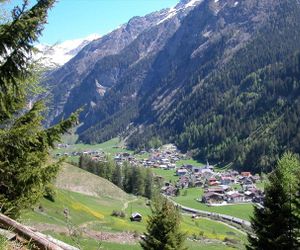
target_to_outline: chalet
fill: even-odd
[[[175,169],[176,168],[176,164],[172,163],[170,164],[168,164],[168,169]]]
[[[126,152],[121,155],[124,157],[129,157],[130,155],[131,154]]]
[[[212,187],[214,188],[209,188],[205,191],[208,193],[215,193],[224,194],[225,193],[225,189],[222,187]]]
[[[186,165],[182,165],[182,167],[180,168],[188,170],[190,172],[194,171],[193,170],[193,165],[188,164]]]
[[[214,177],[212,177],[208,179],[208,184],[211,186],[217,186],[221,183],[218,181],[216,181],[218,180]]]
[[[194,183],[194,187],[201,187],[205,184],[200,180],[196,180]]]
[[[202,171],[203,167],[193,167],[192,171],[194,172],[192,173],[201,173],[201,169]]]
[[[209,192],[205,194],[202,197],[202,202],[204,203],[215,204],[219,204],[224,202],[224,194],[217,193],[211,192]]]
[[[234,182],[234,179],[232,177],[226,176],[222,176],[220,179],[220,183],[223,185],[229,185]]]
[[[181,176],[177,183],[177,186],[181,188],[187,188],[189,187],[190,179],[186,176]]]
[[[245,191],[244,193],[246,201],[247,200],[252,201],[256,195],[256,193],[251,191]]]
[[[160,170],[161,169],[163,169],[167,170],[168,168],[168,166],[163,164],[161,165],[159,165]]]
[[[245,200],[245,196],[243,194],[236,192],[235,193],[229,194],[227,196],[227,201],[230,203],[237,203],[244,202]]]
[[[188,172],[188,170],[186,169],[177,169],[176,171],[176,175],[179,176],[183,176],[187,174]]]
[[[252,172],[241,172],[241,176],[244,177],[248,177],[252,176],[251,173]]]
[[[136,212],[137,213],[132,213],[131,217],[130,218],[131,221],[136,221],[140,222],[142,219],[142,215]]]
[[[165,186],[161,188],[161,193],[162,193],[168,196],[175,196],[177,191],[177,188],[171,185],[167,186]]]
[[[253,181],[252,178],[248,177],[242,177],[244,178],[240,179],[240,183],[243,185],[247,185],[248,186],[249,185],[253,185]]]

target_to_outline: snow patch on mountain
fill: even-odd
[[[38,51],[34,56],[35,61],[36,60],[40,60],[42,64],[43,64],[48,67],[56,67],[64,65],[64,64],[70,60],[76,55],[77,55],[79,51],[89,43],[94,40],[95,40],[101,37],[97,34],[92,34],[87,37],[81,39],[67,40],[61,43],[54,44],[54,45],[43,44],[39,44],[35,47],[39,50]]]
[[[202,2],[204,1],[202,0],[194,0],[186,1],[184,0],[178,4],[174,7],[170,8],[168,12],[167,12],[165,17],[158,22],[157,25],[158,25],[175,16],[179,12],[184,10],[188,8],[193,8]]]
[[[195,7],[197,5],[204,0],[192,0],[188,2],[185,6],[185,8],[191,7]]]

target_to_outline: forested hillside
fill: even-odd
[[[251,169],[256,171],[267,170],[267,166],[273,165],[277,157],[285,150],[290,149],[299,152],[299,64],[299,45],[297,41],[300,36],[299,29],[300,14],[299,5],[296,1],[282,1],[277,5],[273,0],[274,8],[265,25],[259,29],[251,41],[241,49],[226,64],[223,60],[220,66],[210,72],[203,79],[207,62],[198,66],[197,72],[193,74],[189,82],[175,96],[176,101],[162,108],[156,108],[155,104],[160,103],[157,97],[165,91],[164,87],[156,88],[159,92],[152,95],[153,99],[148,107],[144,107],[140,115],[146,122],[149,117],[155,118],[153,132],[161,131],[160,136],[166,140],[171,138],[184,150],[194,149],[197,156],[201,159],[208,158],[217,162],[229,163],[233,161],[235,166],[239,168]],[[221,40],[215,50],[224,51],[224,44]],[[173,58],[178,61],[178,56]],[[183,68],[182,64],[177,67]],[[184,74],[179,74],[179,78]]]

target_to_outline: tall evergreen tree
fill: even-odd
[[[153,176],[152,172],[150,168],[148,168],[146,169],[145,182],[145,197],[148,197],[146,198],[151,199],[153,195],[153,185],[154,179],[153,181]]]
[[[27,208],[33,205],[44,193],[46,188],[56,175],[59,167],[58,163],[50,164],[49,157],[49,150],[54,147],[54,143],[60,140],[60,135],[67,131],[77,120],[76,115],[72,115],[69,119],[49,129],[43,129],[41,123],[43,119],[41,114],[44,110],[44,104],[40,101],[36,102],[28,111],[25,104],[28,100],[28,93],[32,87],[31,80],[33,79],[34,73],[31,56],[34,49],[33,44],[41,33],[43,26],[46,22],[47,12],[53,5],[56,0],[40,0],[30,9],[28,9],[28,1],[24,0],[22,7],[16,7],[12,12],[11,20],[7,23],[0,24],[0,135],[0,207],[2,212],[12,217],[17,217],[21,209]]]
[[[122,171],[121,166],[117,165],[114,170],[114,172],[112,178],[112,182],[116,185],[121,188],[123,188],[122,179]]]
[[[138,167],[134,166],[132,172],[132,177],[133,191],[132,189],[133,194],[138,195],[144,195],[145,189],[145,176],[141,167]]]
[[[184,245],[185,238],[185,234],[179,231],[180,225],[180,214],[176,207],[165,198],[160,198],[154,202],[154,206],[152,208],[152,214],[149,218],[147,226],[147,233],[145,233],[145,236],[140,243],[143,249],[148,250],[181,250],[188,249]]]
[[[132,193],[133,191],[133,177],[132,179],[133,173],[133,169],[131,165],[127,162],[124,162],[123,165],[123,174],[124,178],[123,179],[123,183],[124,191],[128,193]]]
[[[266,185],[265,190],[265,196],[264,207],[262,208],[255,207],[254,211],[254,215],[251,222],[255,235],[249,235],[249,244],[246,249],[297,249],[300,247],[298,238],[299,226],[299,219],[297,216],[297,208],[294,204],[295,196],[297,188],[299,185],[299,177],[300,163],[296,156],[290,153],[286,153],[278,162],[275,170],[269,175],[269,181]]]

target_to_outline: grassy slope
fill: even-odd
[[[166,181],[170,181],[174,184],[179,179],[178,176],[175,175],[175,171],[173,170],[166,170],[158,168],[152,168],[153,173],[164,178]]]
[[[106,153],[111,154],[121,152],[134,152],[132,151],[127,150],[121,147],[123,147],[124,146],[122,141],[119,140],[119,138],[114,138],[110,140],[100,144],[91,145],[89,144],[75,144],[71,145],[67,148],[65,148],[55,149],[53,152],[54,154],[59,153],[71,152],[76,151],[97,150],[102,151]]]
[[[56,154],[61,153],[61,154],[66,153],[75,152],[94,151],[92,150],[102,151],[108,155],[112,156],[116,153],[125,152],[133,153],[134,152],[123,148],[125,146],[124,145],[123,141],[120,141],[119,138],[114,138],[110,140],[100,144],[96,144],[92,145],[88,144],[71,144],[68,148],[64,148],[54,149],[52,153],[53,157],[56,157]],[[79,157],[80,156],[70,156],[66,159],[70,162],[78,163]],[[69,136],[68,138],[67,142],[69,140]]]
[[[105,179],[102,178],[81,169],[70,164],[64,163],[58,176],[55,184],[57,188],[94,196],[101,197],[114,197],[114,199],[120,200],[124,201],[129,199],[129,195],[113,184]]]
[[[202,166],[206,164],[193,159],[188,159],[186,160],[180,160],[175,164],[179,167],[181,167],[183,165],[190,165],[188,164],[195,166]]]

